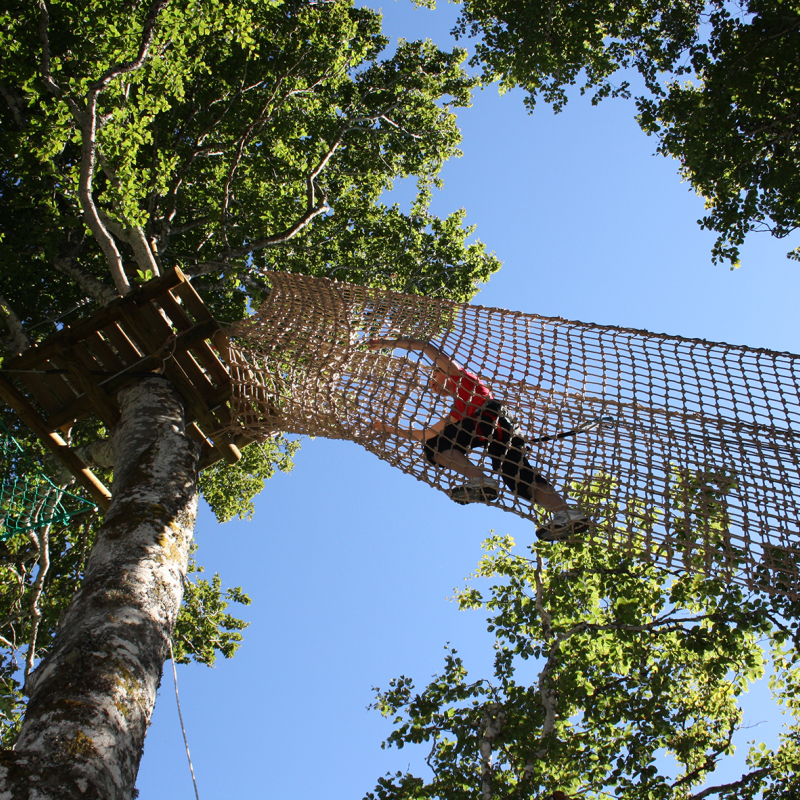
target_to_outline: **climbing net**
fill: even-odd
[[[66,523],[72,516],[96,509],[95,503],[67,491],[45,475],[34,460],[28,455],[23,447],[10,433],[0,420],[0,542],[17,534],[35,530],[49,525]]]
[[[425,428],[448,414],[450,402],[427,390],[432,367],[420,353],[369,349],[370,338],[410,338],[432,342],[482,379],[502,403],[528,445],[524,456],[534,469],[590,515],[592,535],[606,538],[608,546],[632,550],[668,567],[697,571],[797,598],[800,546],[796,489],[800,484],[798,441],[800,356],[546,317],[372,289],[303,276],[274,273],[269,298],[254,315],[231,331],[236,343],[229,355],[234,387],[232,404],[238,432],[264,438],[281,431],[354,441],[391,464],[448,493],[465,481],[460,475],[430,463],[421,444],[375,430],[376,420],[403,428]],[[493,505],[539,523],[542,510],[506,481]],[[482,447],[470,456],[488,474],[505,472],[504,457],[520,462],[519,452],[491,461]]]

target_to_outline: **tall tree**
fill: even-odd
[[[428,213],[430,191],[445,160],[458,153],[459,134],[451,108],[467,104],[474,81],[461,70],[462,52],[444,53],[429,43],[404,43],[391,58],[379,58],[386,44],[377,14],[340,0],[327,3],[207,0],[5,2],[0,9],[2,48],[0,135],[0,190],[5,211],[0,222],[0,308],[8,329],[7,351],[17,353],[94,304],[105,304],[174,264],[182,267],[217,317],[225,322],[240,318],[265,295],[267,269],[287,269],[465,300],[500,265],[463,225],[463,211],[441,220]],[[133,386],[122,397],[123,419],[112,432],[92,422],[74,428],[73,439],[95,463],[113,473],[113,500],[105,522],[9,539],[4,555],[5,670],[7,742],[20,730],[14,750],[0,753],[0,792],[22,797],[130,798],[164,659],[173,635],[178,657],[212,661],[216,650],[231,655],[242,625],[227,613],[219,581],[187,583],[189,597],[179,618],[197,497],[196,452],[184,433],[180,398],[164,380],[153,377]],[[290,468],[291,447],[279,442],[202,476],[202,488],[220,518],[251,513],[251,499],[274,468]],[[416,175],[419,192],[409,213],[380,200],[396,179]],[[27,711],[19,727],[22,699],[14,684],[15,648],[27,643]],[[247,602],[240,590],[229,590],[227,600]],[[209,630],[223,634],[213,646],[204,636]],[[10,427],[24,439],[19,423],[7,416]],[[36,666],[34,647],[47,657]]]
[[[540,97],[559,111],[568,100],[568,88],[577,84],[596,104],[605,97],[631,96],[632,70],[638,72],[643,92],[636,97],[640,127],[659,138],[659,152],[679,160],[681,174],[705,200],[707,213],[698,223],[719,234],[712,251],[713,260],[738,264],[739,248],[750,231],[766,231],[782,239],[800,226],[800,4],[783,0],[750,0],[738,5],[719,0],[690,0],[678,3],[655,0],[568,2],[561,0],[465,0],[455,33],[479,37],[472,63],[482,66],[484,81],[499,80],[502,92],[518,85],[527,91],[526,105],[532,110]],[[794,248],[788,256],[800,260],[800,248]]]
[[[393,680],[388,690],[379,692],[374,707],[393,721],[387,746],[424,745],[432,777],[401,773],[380,779],[369,800],[493,800],[497,798],[589,797],[605,800],[698,800],[712,798],[780,800],[800,791],[800,723],[797,700],[798,605],[779,597],[768,598],[696,573],[654,567],[636,547],[637,532],[615,522],[618,511],[610,502],[607,519],[597,521],[603,533],[552,546],[533,544],[527,557],[517,553],[510,537],[494,536],[483,543],[486,550],[474,577],[482,580],[457,592],[460,608],[485,610],[494,648],[494,676],[471,678],[456,651],[450,648],[443,671],[419,691],[405,675]],[[734,750],[732,737],[743,728],[743,715],[737,699],[753,681],[764,676],[764,641],[770,642],[775,673],[772,683],[776,698],[792,716],[777,750],[751,745],[745,772],[735,780],[718,780],[717,769]],[[675,560],[691,566],[691,543],[679,542]]]

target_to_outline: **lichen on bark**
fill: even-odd
[[[45,800],[49,798],[91,800],[128,800],[132,796],[146,731],[152,712],[171,633],[180,607],[197,507],[197,446],[185,433],[183,405],[180,396],[166,380],[153,376],[127,389],[121,397],[122,418],[112,438],[115,453],[113,499],[87,563],[85,578],[60,623],[52,651],[31,675],[26,688],[31,698],[15,750],[0,752],[0,796],[9,800]]]

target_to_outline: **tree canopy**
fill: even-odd
[[[798,790],[800,722],[797,717],[797,608],[782,600],[746,593],[717,579],[651,566],[645,554],[609,548],[608,537],[590,536],[578,543],[531,546],[528,557],[515,552],[512,538],[496,535],[484,542],[486,553],[473,577],[480,582],[456,591],[460,609],[488,611],[488,629],[494,641],[494,674],[490,677],[471,677],[455,649],[449,647],[443,671],[419,690],[403,675],[378,694],[374,708],[390,719],[394,728],[384,746],[424,745],[432,776],[399,773],[381,778],[370,800],[507,798],[552,796],[676,800],[716,797],[779,800]],[[764,640],[770,642],[775,675],[771,682],[778,701],[792,716],[775,751],[753,741],[747,756],[747,768],[738,780],[717,780],[716,769],[734,752],[733,735],[743,728],[743,715],[737,699],[765,670]],[[617,531],[631,542],[631,531]]]
[[[304,270],[465,298],[499,266],[479,244],[467,246],[461,211],[441,222],[427,213],[428,191],[445,159],[458,155],[459,134],[451,108],[467,104],[474,81],[459,68],[464,52],[444,53],[428,42],[404,43],[390,59],[378,60],[385,43],[377,14],[342,3],[280,5],[256,0],[245,4],[130,3],[132,14],[118,14],[114,4],[63,3],[51,7],[46,28],[36,5],[8,3],[5,16],[3,152],[4,201],[14,213],[3,221],[4,284],[15,307],[15,278],[32,268],[68,270],[74,262],[97,279],[111,274],[120,293],[134,280],[175,262],[196,278],[224,319],[242,316],[248,295],[257,302],[265,267]],[[410,215],[379,201],[396,179],[416,175],[421,190]],[[135,68],[143,17],[157,15],[145,59]],[[41,305],[42,318],[64,310]]]
[[[463,51],[443,52],[429,42],[406,42],[387,58],[378,14],[343,0],[323,3],[209,0],[6,2],[0,3],[0,95],[0,193],[5,211],[0,222],[0,315],[7,326],[6,353],[16,353],[173,265],[180,265],[220,322],[242,319],[268,289],[265,270],[289,270],[465,300],[500,266],[480,242],[473,242],[461,210],[442,220],[429,213],[430,192],[446,159],[459,155],[454,108],[468,104],[475,81],[462,70]],[[19,681],[50,648],[59,617],[78,588],[98,527],[96,515],[77,524],[8,537],[0,551],[0,632],[4,648],[0,705],[6,745],[14,741],[23,703]],[[175,634],[176,658],[211,664],[217,654],[233,655],[245,625],[225,611],[229,602],[249,602],[241,589],[224,590],[220,578],[195,577],[189,580]],[[201,477],[201,490],[220,520],[252,514],[252,499],[275,469],[289,470],[296,444],[280,438],[249,449],[237,465],[215,465]],[[418,195],[408,212],[381,200],[396,179],[417,178]],[[108,434],[96,420],[86,420],[70,431],[75,446]],[[41,448],[13,416],[3,412],[8,427],[42,461]]]
[[[672,3],[659,0],[597,1],[577,3],[545,0],[518,0],[514,2],[464,0],[455,35],[478,37],[472,63],[482,68],[484,82],[500,81],[501,92],[517,86],[527,91],[526,105],[532,110],[540,98],[559,112],[568,100],[570,87],[578,85],[596,104],[606,97],[630,97],[634,91],[641,129],[659,138],[658,151],[679,161],[681,174],[705,200],[707,213],[698,223],[718,235],[712,251],[713,260],[737,264],[740,246],[749,232],[768,231],[777,238],[785,237],[800,225],[799,147],[800,133],[800,5],[782,0],[748,0],[739,6],[719,0]],[[800,248],[793,249],[788,256],[800,259]]]

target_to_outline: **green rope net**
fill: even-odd
[[[0,509],[0,541],[5,540],[18,533],[37,529],[52,524],[63,524],[75,515],[96,509],[96,503],[66,491],[45,475],[41,469],[27,454],[22,446],[9,432],[4,424],[0,422]]]

